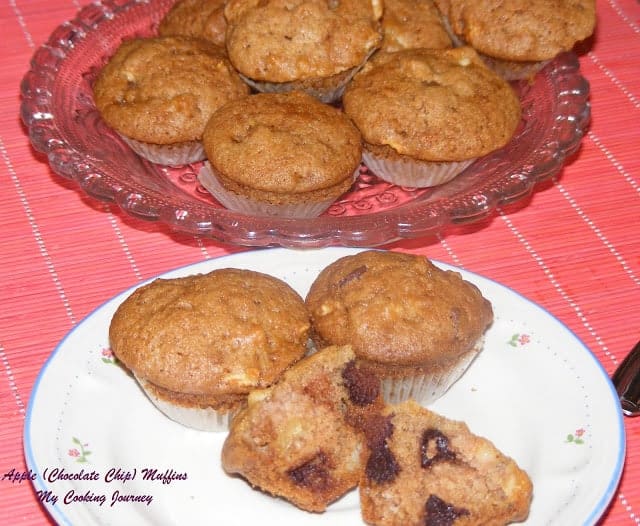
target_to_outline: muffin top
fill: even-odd
[[[458,273],[439,269],[424,257],[394,252],[378,251],[366,251],[341,258],[324,268],[313,283],[306,297],[306,302],[311,316],[313,337],[319,339],[321,344],[352,345],[357,356],[376,363],[394,365],[420,365],[448,360],[470,350],[492,321],[493,314],[490,302],[484,298],[476,286],[462,279]]]
[[[226,44],[230,60],[241,73],[254,80],[273,82],[287,82],[335,75],[361,64],[379,46],[381,39],[379,23],[383,8],[378,0],[230,0],[225,9],[228,26]]]
[[[512,137],[520,120],[521,109],[519,99],[509,84],[486,66],[471,47],[450,49],[408,49],[391,53],[381,52],[368,62],[347,88],[343,97],[344,109],[360,130],[367,145],[389,147],[399,154],[427,161],[458,161],[482,156],[505,145]]]
[[[439,415],[410,400],[399,405],[386,407],[379,419],[369,419],[367,433],[371,451],[360,485],[360,493],[363,517],[366,523],[382,526],[507,524],[522,521],[528,517],[533,491],[532,483],[526,472],[519,467],[514,460],[498,450],[492,442],[471,432],[466,424]]]
[[[217,45],[224,47],[226,27],[226,20],[224,16],[225,0],[178,0],[163,18],[158,26],[158,35],[163,36],[173,36],[177,35],[188,36],[207,39]]]
[[[305,354],[309,328],[309,321],[304,301],[288,284],[274,277],[249,270],[219,269],[206,274],[170,279],[159,279],[137,289],[118,308],[112,319],[109,332],[112,349],[116,357],[138,377],[170,391],[194,394],[220,394],[247,393],[250,389],[269,386],[284,370]]]
[[[157,37],[145,39],[135,39],[124,41],[99,74],[94,86],[94,96],[96,105],[106,123],[120,133],[132,139],[155,144],[168,144],[201,139],[206,123],[213,112],[227,101],[247,94],[250,90],[233,69],[223,51],[219,47],[205,40],[183,37]]]
[[[214,114],[207,125],[203,138],[203,143],[210,163],[219,174],[225,187],[243,194],[259,193],[261,200],[268,200],[270,194],[277,203],[284,196],[297,196],[311,192],[333,192],[336,188],[342,193],[352,184],[354,171],[358,168],[361,158],[361,135],[350,120],[340,111],[301,91],[281,94],[255,94],[230,102]]]
[[[384,0],[384,10],[382,25],[384,35],[381,50],[386,51],[396,51],[411,48],[427,48],[442,49],[452,47],[452,42],[443,23],[439,12],[432,0]]]
[[[577,42],[585,39],[593,33],[596,21],[596,13],[595,0],[490,0],[479,2],[475,0],[435,0],[438,6],[447,19],[454,34],[483,54],[508,61],[537,61],[551,59],[559,53],[570,50]]]

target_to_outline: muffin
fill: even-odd
[[[502,453],[487,439],[474,435],[464,423],[448,419],[420,406],[413,401],[407,401],[397,406],[386,408],[377,422],[370,422],[367,434],[371,451],[359,488],[362,515],[365,522],[378,526],[501,525],[526,519],[529,512],[533,488],[530,478],[512,459]]]
[[[117,309],[110,324],[109,335],[113,352],[120,362],[130,370],[153,403],[170,418],[188,427],[210,431],[225,431],[233,415],[246,404],[247,395],[251,390],[269,386],[290,366],[305,355],[308,341],[309,319],[303,300],[290,286],[277,278],[253,271],[229,268],[181,278],[158,279],[137,289]]]
[[[255,94],[230,102],[213,115],[206,126],[203,139],[208,161],[199,174],[200,183],[227,208],[252,215],[306,218],[319,215],[351,187],[358,173],[362,154],[361,136],[351,121],[340,111],[301,91],[279,94]]]
[[[410,397],[425,405],[439,398],[464,372],[482,348],[485,331],[493,320],[492,306],[475,285],[462,279],[457,272],[441,270],[424,257],[394,252],[369,250],[338,259],[323,269],[311,285],[305,300],[311,317],[313,342],[320,348],[327,345],[352,345],[360,363],[381,380],[384,399],[394,404]]]
[[[206,39],[224,48],[227,23],[224,14],[225,0],[178,0],[163,18],[158,26],[158,35],[163,36],[186,36]]]
[[[379,47],[382,37],[379,23],[382,13],[382,5],[379,0],[263,0],[229,0],[225,8],[225,15],[228,25],[226,45],[230,60],[246,81],[259,92],[279,92],[295,90],[303,90],[325,102],[333,102],[339,98],[346,84],[374,51]]]
[[[457,45],[468,45],[476,49],[490,66],[506,79],[513,80],[531,77],[549,61],[562,52],[569,51],[579,42],[589,37],[594,31],[596,20],[595,0],[496,0],[479,2],[471,0],[435,0]]]
[[[432,0],[384,0],[384,12],[382,21],[383,39],[381,50],[391,52],[411,48],[424,48],[443,49],[452,47],[452,41],[442,21],[440,13]]]
[[[376,378],[365,376],[357,367],[350,347],[329,347],[303,359],[286,372],[276,384],[265,390],[254,391],[249,395],[248,406],[235,417],[222,449],[222,465],[227,472],[241,475],[253,486],[273,495],[282,497],[305,511],[322,512],[330,504],[358,484],[367,454],[364,434],[357,424],[370,412],[380,412],[381,405]]]
[[[460,173],[474,160],[506,145],[514,134],[520,121],[521,110],[519,99],[510,85],[487,67],[472,48],[466,47],[451,49],[407,49],[392,53],[380,52],[363,68],[346,89],[343,98],[344,109],[362,133],[364,141],[363,162],[379,177],[391,183],[409,187],[428,187],[445,183]]]
[[[144,39],[139,38],[123,42],[101,71],[93,87],[95,103],[104,121],[112,128],[141,156],[152,162],[169,165],[180,165],[203,160],[202,133],[211,114],[226,102],[247,94],[250,90],[233,69],[221,48],[205,40],[186,37],[157,37]]]

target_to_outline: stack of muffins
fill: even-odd
[[[251,215],[312,217],[320,214],[352,186],[362,161],[376,175],[391,183],[415,188],[442,184],[459,174],[476,159],[503,147],[515,136],[520,120],[520,101],[508,81],[531,76],[548,61],[592,34],[595,22],[595,0],[482,1],[460,0],[241,0],[178,0],[159,24],[157,37],[126,40],[109,60],[94,85],[95,103],[103,118],[139,155],[157,164],[180,165],[205,161],[199,181],[224,207]]]
[[[359,487],[363,518],[370,524],[385,526],[429,524],[444,512],[467,518],[461,524],[479,524],[491,517],[492,524],[504,524],[527,517],[533,489],[528,474],[487,440],[473,434],[463,423],[450,420],[424,407],[445,394],[482,350],[484,334],[494,319],[491,305],[478,288],[455,272],[441,270],[424,257],[387,251],[369,250],[341,258],[327,265],[315,278],[304,299],[283,280],[256,271],[224,268],[205,274],[154,281],[137,289],[116,309],[109,331],[112,350],[121,364],[129,370],[153,404],[168,417],[192,429],[228,432],[220,457],[227,473],[241,475],[255,488],[286,499],[305,511],[320,512],[353,488]]]

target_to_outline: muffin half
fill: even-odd
[[[367,414],[379,411],[381,402],[377,380],[360,370],[355,362],[355,356],[348,346],[333,346],[324,349],[302,360],[286,372],[278,382],[268,389],[256,391],[250,394],[247,408],[240,412],[234,420],[222,450],[222,465],[227,472],[241,475],[252,485],[273,495],[282,497],[306,511],[321,512],[330,504],[356,486],[360,478],[367,452],[363,431],[359,426]]]

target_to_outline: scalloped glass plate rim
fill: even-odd
[[[553,63],[562,76],[568,70],[573,77],[569,86],[563,87],[562,96],[571,98],[572,114],[563,116],[565,122],[573,122],[570,137],[558,138],[556,129],[541,147],[553,149],[550,163],[543,167],[515,165],[499,180],[480,185],[474,193],[457,194],[450,198],[409,201],[397,207],[367,214],[335,217],[326,215],[304,220],[287,218],[251,217],[221,208],[216,208],[198,200],[168,201],[163,195],[148,188],[140,192],[140,188],[120,179],[117,173],[105,173],[101,167],[92,164],[65,142],[65,138],[48,106],[56,88],[56,76],[49,71],[42,72],[35,57],[40,53],[63,55],[73,48],[74,43],[93,31],[99,31],[101,20],[96,14],[96,9],[109,20],[133,6],[151,5],[165,0],[146,1],[130,0],[125,2],[110,1],[87,6],[79,10],[76,18],[60,25],[52,34],[48,42],[37,50],[31,65],[21,84],[22,102],[21,114],[34,148],[46,154],[50,165],[57,174],[76,181],[85,193],[103,201],[114,201],[126,214],[150,221],[159,221],[180,232],[207,237],[230,244],[254,246],[316,247],[330,245],[375,246],[400,239],[442,233],[451,225],[475,222],[492,214],[499,205],[518,201],[529,195],[539,182],[554,175],[561,169],[566,157],[577,149],[590,116],[588,97],[588,82],[580,75],[578,58],[572,53],[561,54]],[[45,81],[45,86],[32,86],[34,75]],[[41,126],[44,121],[52,125],[52,130]],[[87,22],[96,19],[95,27],[87,26]],[[70,35],[76,40],[65,41],[64,35]],[[572,89],[581,82],[580,89]]]

